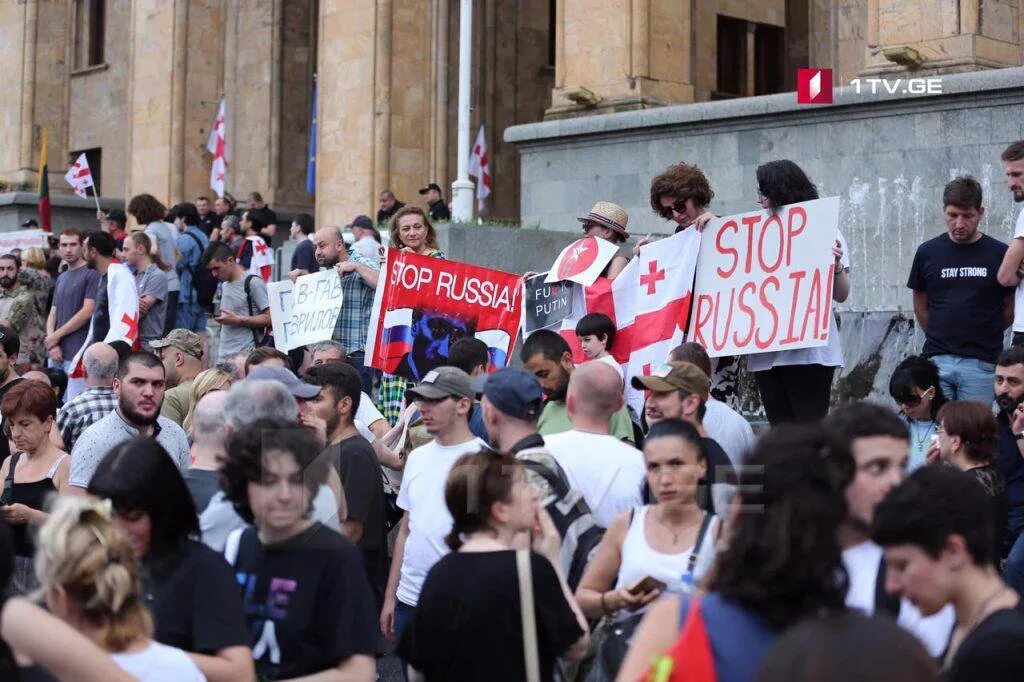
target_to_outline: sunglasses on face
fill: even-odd
[[[930,388],[922,394],[918,395],[904,397],[898,400],[899,404],[905,407],[914,408],[920,405],[924,398],[932,396],[931,395],[934,389]]]
[[[667,220],[672,220],[674,213],[685,214],[686,210],[686,200],[678,200],[670,207],[662,207],[661,216]]]

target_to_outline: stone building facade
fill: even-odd
[[[83,151],[90,157],[103,197],[122,200],[145,190],[170,203],[211,194],[206,139],[221,97],[228,107],[229,192],[239,197],[258,190],[273,207],[286,212],[315,211],[318,222],[344,224],[358,213],[373,213],[378,192],[388,187],[406,202],[418,202],[417,189],[433,179],[446,188],[454,180],[459,18],[458,0],[23,0],[0,3],[0,138],[0,180],[15,188],[32,188],[37,180],[42,129],[48,129],[51,193],[71,192],[63,182],[64,162]],[[472,128],[486,124],[495,189],[485,214],[514,220],[520,216],[520,160],[513,145],[504,141],[503,130],[517,124],[793,90],[797,66],[832,67],[837,86],[861,75],[973,71],[1021,64],[1022,0],[476,0],[474,18]],[[314,75],[319,85],[316,202],[305,190]]]

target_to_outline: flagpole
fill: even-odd
[[[452,220],[458,222],[468,222],[473,218],[474,183],[469,180],[467,169],[470,146],[470,107],[472,39],[472,0],[460,0],[459,83],[458,95],[457,164],[457,178],[452,184]]]
[[[92,185],[94,199],[98,213],[101,212],[100,204],[98,198],[98,193],[97,193],[95,184]]]

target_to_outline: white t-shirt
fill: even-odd
[[[873,616],[875,610],[875,593],[879,567],[883,554],[883,548],[869,540],[841,552],[842,558],[849,577],[849,588],[846,599],[846,606]],[[938,657],[946,650],[955,621],[955,612],[952,605],[948,604],[936,614],[925,617],[907,598],[901,598],[899,614],[897,622],[904,629],[917,637],[932,657]]]
[[[755,445],[755,437],[750,423],[741,415],[723,402],[713,399],[706,401],[706,411],[702,423],[709,436],[718,443],[728,456],[734,467],[738,469],[741,465],[745,457],[749,455]]]
[[[590,361],[602,362],[616,370],[620,377],[625,381],[624,371],[622,367],[616,359],[611,355],[607,355]]]
[[[453,520],[447,508],[444,497],[445,484],[449,472],[456,460],[464,454],[477,452],[487,446],[479,437],[464,443],[450,446],[439,445],[435,440],[413,450],[408,456],[396,504],[409,514],[409,534],[406,540],[396,595],[398,600],[407,605],[416,606],[425,577],[435,563],[450,551],[444,540],[452,530]]]
[[[371,237],[364,236],[352,245],[352,250],[362,256],[366,259],[375,262],[379,262],[379,251],[381,244]]]
[[[829,367],[843,367],[843,359],[840,336],[834,313],[830,315],[829,334],[827,344],[823,346],[752,354],[747,355],[747,370],[753,372],[769,370],[776,366],[784,366],[818,364]],[[839,240],[843,255],[840,261],[840,268],[847,269],[851,267],[848,245],[842,233],[837,230],[835,237]]]
[[[1013,327],[1013,332],[1024,332],[1024,279],[1016,286],[1015,297],[1015,307]],[[1013,239],[1024,238],[1024,209],[1022,209],[1016,221]]]
[[[147,648],[136,652],[111,654],[111,659],[127,672],[142,682],[205,682],[206,678],[195,664],[182,650],[151,641]]]
[[[370,431],[369,426],[377,421],[384,419],[382,413],[377,409],[372,400],[365,392],[361,392],[360,403],[355,416],[353,423],[357,430],[368,442],[372,443],[376,440],[376,436]]]
[[[642,453],[637,449],[613,436],[583,432],[573,429],[566,432],[544,436],[545,445],[553,457],[566,472],[571,488],[580,491],[598,523],[607,528],[619,514],[642,504],[641,494],[646,471]]]

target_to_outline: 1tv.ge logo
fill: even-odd
[[[799,68],[797,72],[797,101],[801,104],[829,104],[833,103],[832,88],[832,69]]]

